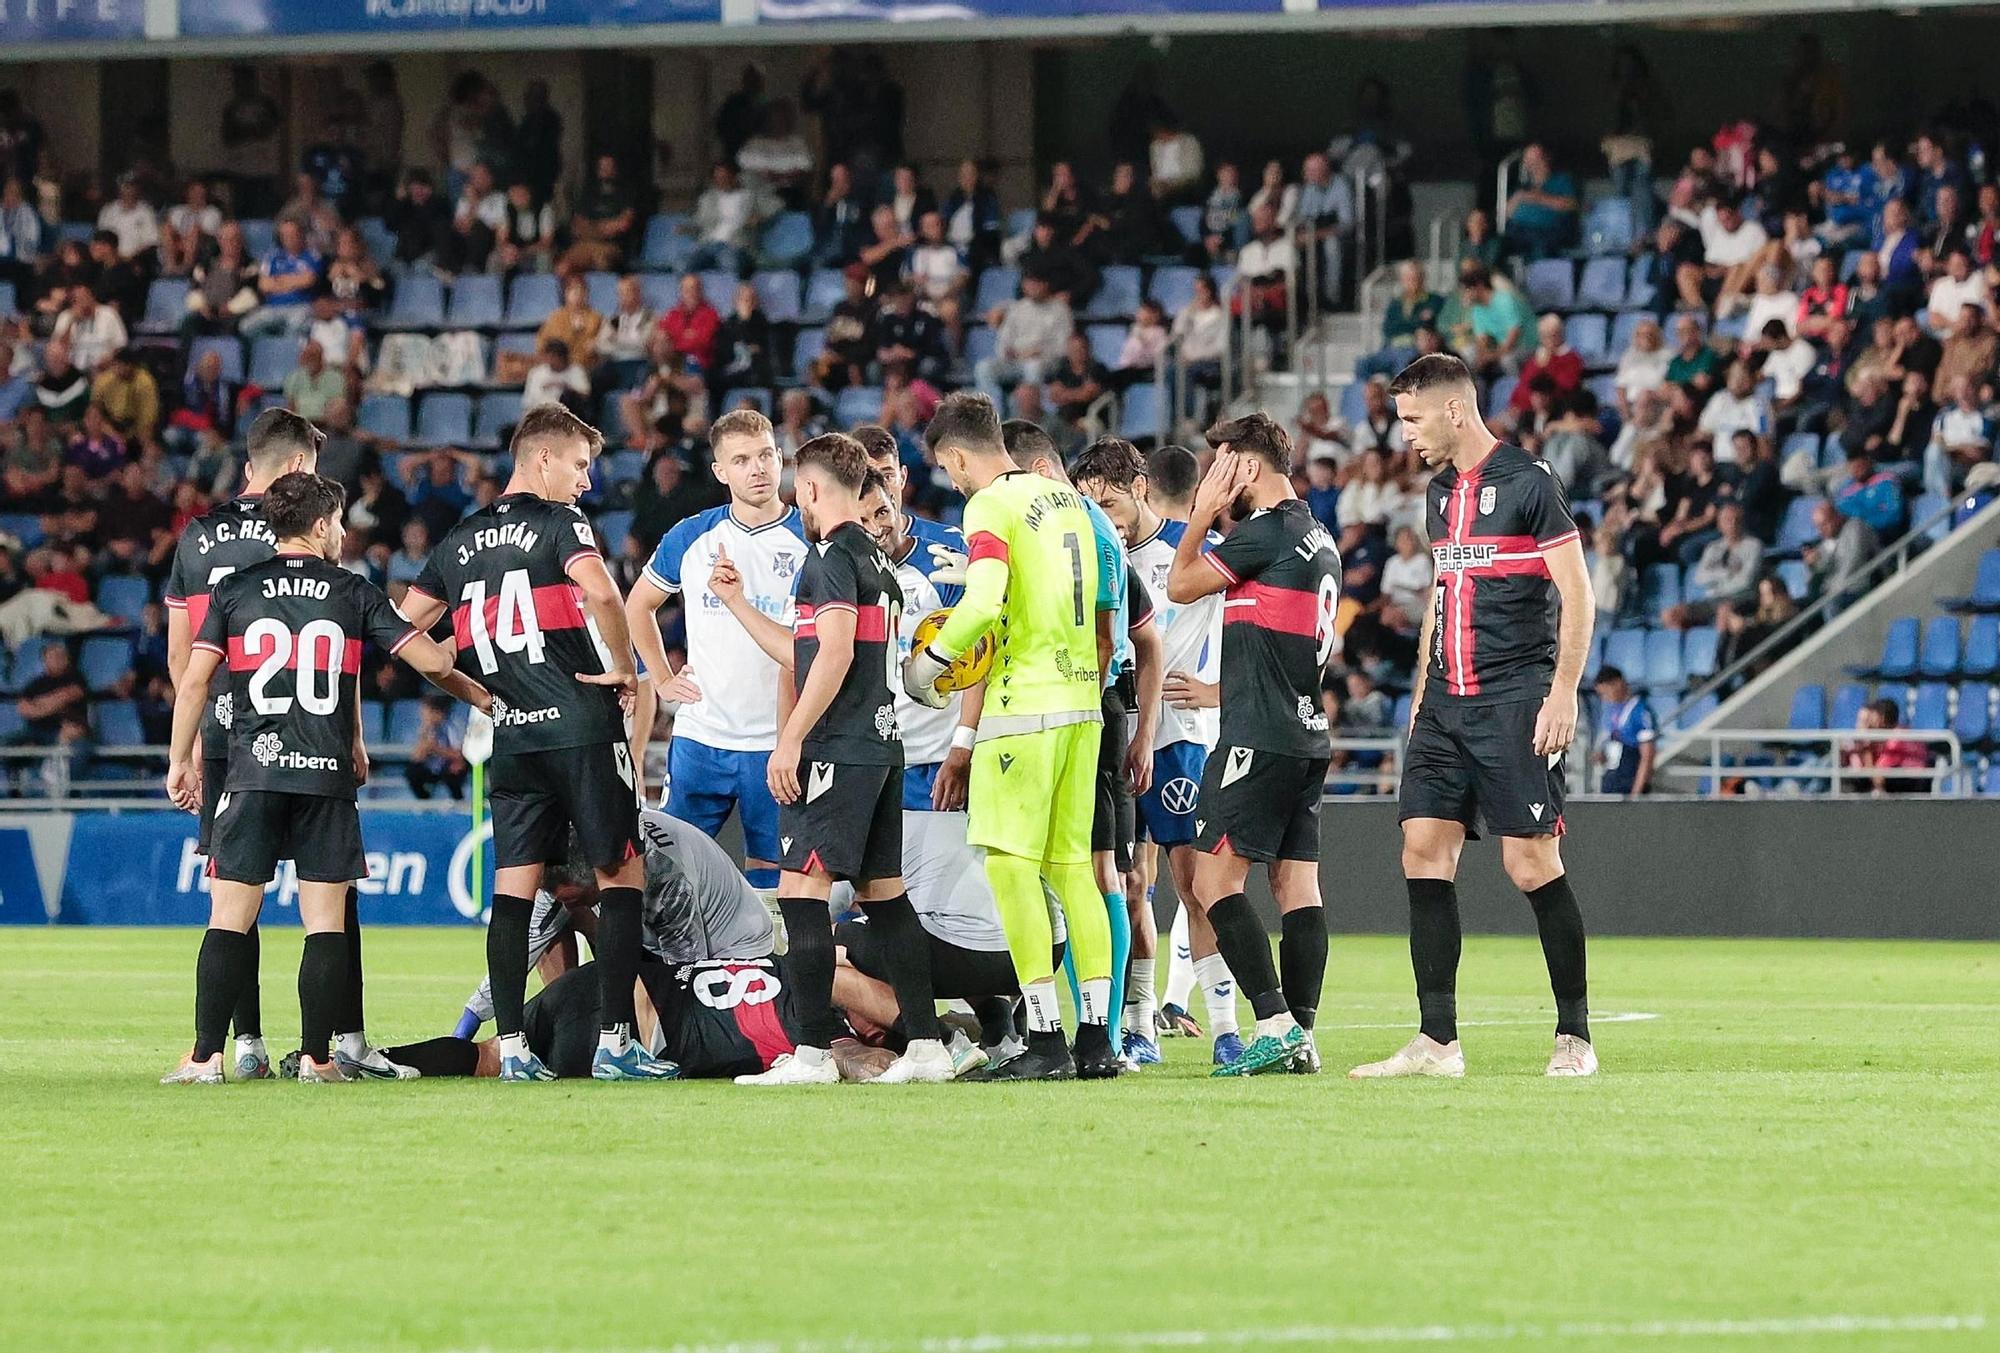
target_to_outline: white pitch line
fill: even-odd
[[[1551,1017],[1547,1014],[1539,1014],[1533,1017],[1457,1021],[1459,1027],[1487,1027],[1533,1025],[1538,1026],[1547,1024]],[[1591,1013],[1590,1020],[1592,1024],[1621,1024],[1660,1019],[1660,1014],[1649,1012],[1625,1012],[1605,1014]],[[1411,1021],[1405,1020],[1381,1023],[1330,1023],[1322,1021],[1316,1024],[1316,1029],[1370,1030],[1379,1029],[1408,1029]]]
[[[1553,1340],[1651,1339],[1659,1341],[1788,1338],[1912,1333],[1939,1334],[1984,1332],[1989,1326],[1983,1313],[1876,1316],[1844,1314],[1796,1317],[1552,1323],[1302,1326],[1261,1329],[1175,1330],[1098,1333],[994,1334],[900,1340],[858,1338],[677,1344],[652,1353],[1054,1353],[1061,1350],[1119,1349],[1134,1350],[1292,1345],[1385,1345],[1427,1343],[1541,1343]]]

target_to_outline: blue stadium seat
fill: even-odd
[[[1978,684],[1966,684],[1959,687],[1957,707],[1950,726],[1964,747],[1971,748],[1988,744],[1992,733],[1989,687]]]
[[[270,219],[243,219],[238,222],[244,240],[246,255],[253,261],[259,260],[276,246],[275,221]]]
[[[788,211],[778,215],[764,227],[758,246],[759,265],[771,269],[789,269],[798,267],[812,254],[815,244],[813,224],[809,214],[802,211]]]
[[[1736,314],[1717,321],[1712,330],[1713,337],[1736,341],[1744,338],[1747,331],[1747,314]]]
[[[1115,369],[1124,343],[1125,329],[1119,325],[1109,324],[1095,324],[1088,327],[1085,335],[1089,344],[1092,358],[1109,369]]]
[[[1011,209],[1006,216],[1006,235],[1010,238],[1027,236],[1032,230],[1037,216],[1037,209],[1033,207]]]
[[[222,378],[241,384],[245,375],[243,343],[235,336],[209,336],[195,339],[188,352],[188,366],[192,368],[198,365],[208,352],[215,352],[220,356]]]
[[[1918,618],[1904,615],[1891,621],[1886,632],[1879,661],[1872,666],[1850,666],[1849,673],[1859,676],[1872,676],[1887,680],[1906,680],[1915,676],[1918,670],[1920,630]]]
[[[483,447],[497,447],[503,440],[503,435],[519,418],[521,399],[519,392],[487,392],[480,397],[473,440]]]
[[[1941,679],[1955,675],[1959,669],[1961,636],[1959,622],[1954,616],[1945,615],[1932,617],[1924,624],[1919,659],[1919,672],[1923,677]]]
[[[1913,526],[1924,525],[1924,534],[1932,543],[1941,542],[1953,528],[1952,501],[1937,493],[1922,493],[1910,505],[1908,519]]]
[[[18,297],[15,286],[12,282],[0,282],[0,317],[13,318],[19,315]]]
[[[43,673],[42,655],[48,644],[61,641],[31,634],[22,639],[12,653],[7,672],[7,688],[10,693],[18,691]]]
[[[1169,212],[1169,217],[1177,232],[1185,242],[1191,245],[1200,243],[1203,237],[1204,215],[1202,206],[1189,204],[1175,207]]]
[[[699,276],[704,299],[720,316],[725,318],[733,313],[735,292],[740,280],[734,272],[712,269],[701,272]]]
[[[1655,297],[1655,288],[1647,279],[1647,259],[1641,258],[1632,260],[1629,270],[1625,306],[1636,309],[1651,306]]]
[[[813,272],[808,279],[805,297],[799,318],[804,323],[823,323],[830,317],[835,306],[845,299],[845,280],[840,270],[820,269]]]
[[[2000,758],[1988,763],[1981,780],[1979,793],[1983,796],[1992,797],[2000,797]]]
[[[801,312],[801,283],[797,273],[790,271],[765,271],[755,274],[752,281],[758,295],[760,305],[770,322],[777,324],[798,322]]]
[[[0,701],[0,741],[11,741],[25,728],[25,722],[12,701]],[[12,688],[10,683],[7,688],[11,694]]]
[[[1968,628],[1959,663],[1959,673],[1964,676],[1991,679],[2000,676],[2000,615],[1983,614],[1973,617]]]
[[[639,274],[643,305],[659,316],[678,305],[678,275],[670,273],[649,273]]]
[[[1645,663],[1640,680],[1635,683],[1654,691],[1675,691],[1685,686],[1686,676],[1683,660],[1682,636],[1679,632],[1666,629],[1648,630],[1645,639]]]
[[[1134,315],[1142,298],[1142,277],[1140,269],[1130,266],[1110,265],[1102,270],[1100,288],[1086,309],[1084,317],[1092,320],[1127,319]]]
[[[997,351],[997,331],[990,326],[980,325],[966,330],[962,357],[969,366],[991,356]]]
[[[1780,463],[1801,452],[1805,452],[1817,463],[1822,443],[1822,435],[1812,432],[1795,432],[1786,437],[1780,449]]]
[[[421,330],[441,328],[445,321],[445,302],[443,285],[438,278],[427,273],[415,273],[402,277],[396,285],[389,312],[382,321],[382,328],[393,330]]]
[[[514,278],[509,288],[504,323],[506,327],[516,329],[536,329],[562,304],[562,283],[553,274],[523,273]]]
[[[1824,686],[1815,683],[1802,685],[1794,690],[1786,727],[1796,731],[1817,731],[1825,728],[1827,724],[1826,693]]]
[[[1158,440],[1167,434],[1165,402],[1160,387],[1150,381],[1130,386],[1124,394],[1120,415],[1118,435],[1129,441]]]
[[[995,265],[979,274],[973,308],[975,315],[983,317],[993,309],[1007,304],[1018,295],[1020,283],[1020,269]]]
[[[1226,263],[1213,265],[1209,269],[1209,275],[1214,283],[1219,298],[1227,305],[1229,291],[1237,276],[1237,270],[1235,264]]]
[[[133,669],[133,645],[129,638],[99,635],[85,639],[80,650],[79,669],[87,687],[93,691],[108,690]]]
[[[721,410],[725,412],[737,408],[744,399],[750,399],[759,410],[769,417],[773,411],[773,393],[770,389],[762,387],[738,387],[728,391],[722,401]]]
[[[135,327],[138,332],[148,334],[175,334],[186,315],[186,300],[191,284],[184,278],[161,278],[152,282],[148,290],[144,314]],[[0,303],[0,314],[9,313],[9,306]]]
[[[792,354],[792,371],[799,380],[805,380],[809,375],[813,364],[824,350],[826,331],[822,328],[802,328],[796,336]]]
[[[414,743],[419,735],[424,701],[420,699],[402,699],[394,702],[389,706],[386,739],[390,744],[405,745]]]
[[[1513,394],[1519,383],[1518,377],[1513,375],[1503,375],[1494,382],[1486,407],[1497,409],[1505,408],[1511,400]]]
[[[1167,265],[1155,268],[1149,281],[1147,295],[1159,304],[1170,318],[1192,302],[1198,269],[1183,265]]]
[[[1528,304],[1538,312],[1550,310],[1568,310],[1575,302],[1575,268],[1569,259],[1552,258],[1534,261],[1528,264],[1523,277],[1523,294]]]
[[[453,392],[434,392],[424,395],[418,409],[414,440],[417,444],[431,446],[445,445],[468,449],[473,440],[473,398],[468,394]]]
[[[641,450],[627,449],[611,453],[606,459],[609,466],[608,477],[613,484],[635,483],[643,477],[647,462],[647,454]]]
[[[524,332],[500,333],[492,344],[490,358],[492,371],[497,375],[499,354],[507,353],[522,354],[532,358],[537,353],[536,334]]]
[[[410,401],[402,396],[375,394],[364,396],[357,411],[357,425],[363,431],[397,445],[407,442],[411,435],[411,420]]]
[[[679,271],[695,248],[693,238],[680,232],[688,217],[681,213],[662,213],[648,219],[644,235],[639,260],[640,267],[653,271]]]
[[[1609,349],[1609,322],[1603,314],[1581,313],[1570,316],[1566,323],[1566,337],[1588,368],[1612,365],[1617,356]]]
[[[1776,544],[1778,549],[1784,551],[1795,551],[1817,539],[1819,534],[1813,523],[1813,512],[1820,499],[1802,496],[1792,500],[1787,506],[1781,521]]]
[[[1861,709],[1870,697],[1866,687],[1849,682],[1835,691],[1828,714],[1826,727],[1830,729],[1851,729],[1856,726]]]
[[[1631,345],[1638,326],[1652,317],[1644,311],[1629,310],[1621,312],[1614,318],[1609,346],[1610,351],[1614,358],[1621,357]]]
[[[485,274],[467,274],[459,277],[453,284],[446,322],[453,329],[479,328],[498,328],[502,325],[503,313],[501,278]]]
[[[1620,628],[1612,631],[1606,641],[1604,664],[1618,669],[1634,685],[1643,684],[1646,659],[1646,630],[1639,628]]]
[[[1950,708],[1951,687],[1941,682],[1925,682],[1919,686],[1910,707],[1910,727],[1927,731],[1935,731],[1947,729],[1951,724]]]
[[[1608,311],[1622,310],[1625,306],[1627,287],[1626,265],[1623,259],[1612,257],[1593,257],[1585,264],[1575,297],[1578,305]]]
[[[32,549],[41,544],[45,538],[39,514],[18,512],[0,512],[0,532],[15,537],[24,549]]]
[[[1945,599],[1941,602],[1945,609],[1956,612],[1981,611],[2000,611],[2000,549],[1988,549],[1982,553],[1979,559],[1972,591],[1968,596]]]
[[[252,341],[248,379],[250,383],[272,390],[277,390],[297,367],[304,340],[300,338],[276,337],[263,337]]]
[[[599,514],[596,520],[596,527],[602,549],[608,553],[615,552],[621,549],[626,538],[630,533],[633,516],[631,511],[613,511]]]
[[[97,589],[96,602],[100,610],[135,624],[140,620],[145,605],[152,600],[151,584],[144,578],[126,575],[113,575],[103,578]]]
[[[1692,703],[1671,719],[1671,727],[1676,731],[1686,731],[1697,726],[1715,712],[1720,706],[1720,697],[1714,694],[1709,694]]]
[[[360,219],[356,224],[370,258],[385,269],[391,266],[396,244],[396,236],[384,218],[379,216],[369,216]]]
[[[1682,569],[1678,564],[1662,563],[1648,566],[1641,578],[1640,606],[1649,617],[1656,617],[1665,609],[1683,604]]]
[[[593,271],[586,274],[586,285],[590,304],[593,309],[608,317],[618,310],[618,275],[607,271]]]
[[[841,391],[836,401],[835,420],[843,428],[876,421],[880,417],[883,399],[883,389],[873,386],[849,386]]]
[[[1719,632],[1712,627],[1704,626],[1689,630],[1685,633],[1683,648],[1683,667],[1688,678],[1692,681],[1705,680],[1716,673],[1718,664]]]
[[[135,703],[129,700],[111,700],[97,703],[94,710],[98,738],[104,746],[144,746],[146,741]]]
[[[1612,197],[1595,202],[1586,214],[1582,229],[1584,246],[1592,256],[1623,255],[1635,240],[1635,225],[1630,198]]]

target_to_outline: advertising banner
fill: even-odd
[[[36,42],[94,41],[144,37],[146,0],[0,0],[0,46]]]
[[[1283,0],[759,0],[759,19],[771,22],[882,20],[894,22],[930,22],[971,19],[1065,19],[1101,16],[1230,13],[1278,13],[1284,10]],[[1339,5],[1343,0],[1322,0],[1322,4]]]
[[[203,857],[195,850],[196,819],[180,812],[80,815],[74,817],[58,921],[65,924],[200,925],[207,921],[209,884]],[[360,917],[364,924],[477,924],[487,889],[473,887],[470,872],[473,839],[468,818],[459,813],[362,811],[369,877],[360,883]],[[266,893],[264,924],[296,924],[298,883],[289,865],[284,865]],[[13,907],[5,830],[0,830],[0,885],[10,891],[0,919]],[[490,844],[490,823],[481,833]]]
[[[720,0],[181,0],[181,35],[188,37],[212,37],[335,34],[395,34],[463,30],[498,31],[523,28],[617,26],[721,21]],[[1,5],[22,0],[0,0]]]

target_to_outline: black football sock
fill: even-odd
[[[528,956],[529,934],[533,905],[530,899],[495,894],[486,935],[486,960],[493,1001],[496,1032],[501,1037],[521,1034],[524,1027],[524,1009],[529,965]]]
[[[1261,1020],[1285,1013],[1287,1004],[1272,957],[1268,935],[1259,921],[1245,894],[1236,892],[1207,907],[1207,915],[1216,934],[1218,949],[1238,984],[1239,990],[1251,1000],[1255,1017]]]
[[[995,996],[974,1003],[974,1012],[980,1023],[980,1043],[984,1046],[996,1046],[1005,1039],[1017,1035],[1013,1014],[1013,997]]]
[[[383,1054],[393,1062],[416,1070],[424,1077],[468,1077],[475,1076],[478,1062],[478,1045],[470,1041],[448,1036],[386,1049]]]
[[[928,938],[917,918],[906,893],[888,901],[862,903],[862,910],[883,941],[884,961],[900,1010],[899,1023],[907,1039],[941,1039],[942,1032],[937,1019]]]
[[[298,973],[298,988],[302,1025],[301,1050],[306,1057],[323,1064],[328,1058],[334,1017],[343,997],[347,959],[347,940],[341,932],[321,932],[306,935]]]
[[[231,1006],[236,1004],[242,982],[254,982],[255,947],[248,934],[210,927],[204,934],[197,961],[196,979],[194,1059],[201,1062],[221,1051],[228,1035]]]
[[[640,889],[628,887],[613,887],[600,890],[596,956],[603,986],[600,1030],[608,1033],[622,1027],[629,1033],[637,1026],[633,988],[638,972],[643,928]]]
[[[799,1044],[826,1050],[840,1034],[838,1022],[832,1011],[832,994],[835,959],[831,925],[826,900],[810,898],[780,898],[779,905],[786,931],[785,978],[798,992]]]
[[[1586,939],[1579,906],[1565,874],[1526,894],[1534,910],[1557,1009],[1556,1033],[1589,1040],[1586,964]]]
[[[1462,933],[1454,880],[1413,878],[1406,880],[1410,911],[1410,954],[1419,1003],[1422,1033],[1443,1045],[1457,1039],[1455,983],[1462,949]]]
[[[363,990],[362,940],[358,914],[358,888],[351,884],[347,891],[344,930],[347,962],[341,1000],[335,1022],[335,1033],[361,1034],[366,1030]]]
[[[1322,988],[1328,952],[1328,933],[1323,906],[1310,906],[1285,913],[1282,917],[1280,952],[1281,983],[1286,1003],[1297,1023],[1306,1030],[1313,1029]]]
[[[231,1020],[237,1038],[262,1037],[261,1014],[260,969],[261,937],[258,925],[253,923],[244,938],[247,942],[246,979],[234,996]]]

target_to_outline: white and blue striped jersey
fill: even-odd
[[[905,558],[894,562],[894,572],[905,599],[900,622],[898,671],[911,654],[916,628],[929,613],[955,606],[962,596],[963,586],[935,584],[927,574],[937,567],[930,554],[931,545],[941,545],[964,556],[967,544],[960,530],[924,518],[907,518],[907,530],[913,544]],[[898,681],[894,685],[895,706],[907,766],[913,769],[942,763],[950,749],[951,738],[960,716],[961,697],[954,695],[943,709],[933,709],[909,698]]]
[[[1224,597],[1219,591],[1185,606],[1170,602],[1166,583],[1177,548],[1188,526],[1181,520],[1164,519],[1153,536],[1129,549],[1130,560],[1141,581],[1152,594],[1162,635],[1164,673],[1183,671],[1206,683],[1219,682]],[[1219,709],[1178,710],[1169,704],[1163,708],[1154,750],[1182,741],[1195,742],[1212,749],[1219,737]],[[1204,545],[1210,550],[1223,539],[1211,530]]]
[[[665,591],[683,593],[689,662],[704,698],[682,707],[675,720],[675,736],[725,751],[769,751],[776,746],[779,667],[708,588],[708,577],[720,551],[725,549],[742,576],[745,595],[759,611],[790,628],[793,620],[793,592],[807,549],[800,515],[796,508],[769,525],[748,528],[734,519],[727,507],[717,507],[684,520],[664,535],[644,571],[646,578]]]

